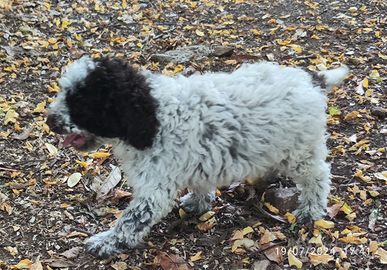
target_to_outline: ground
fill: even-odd
[[[129,1],[14,1],[0,0],[0,205],[0,269],[274,269],[382,269],[387,262],[386,239],[386,135],[387,22],[385,1],[323,1],[205,0]],[[177,208],[155,227],[145,240],[144,246],[109,259],[100,259],[86,253],[85,244],[88,235],[107,230],[130,200],[130,189],[121,178],[118,160],[108,154],[111,150],[108,146],[95,153],[78,153],[72,148],[60,149],[61,137],[51,132],[45,123],[47,108],[58,90],[57,81],[64,67],[83,55],[122,57],[138,68],[145,68],[172,76],[181,72],[185,74],[235,70],[244,61],[274,61],[286,66],[295,66],[318,71],[343,63],[349,66],[351,73],[340,87],[328,95],[327,124],[327,144],[331,152],[327,159],[332,168],[332,185],[329,210],[324,222],[307,226],[292,223],[292,217],[271,213],[270,206],[260,196],[265,190],[254,185],[241,185],[220,189],[214,209],[204,217],[187,217]],[[224,56],[212,54],[199,59],[195,57],[184,63],[159,63],[152,61],[152,55],[191,45],[199,45],[211,48],[221,45],[233,49],[233,54]],[[94,184],[107,178],[109,193],[105,194]]]

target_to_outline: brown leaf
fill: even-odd
[[[178,256],[172,255],[174,254],[169,254],[165,252],[160,252],[157,256],[160,262],[160,266],[165,270],[192,270],[193,268],[182,258]]]
[[[64,252],[59,255],[61,255],[67,258],[68,259],[72,259],[77,258],[81,249],[80,247],[75,247],[71,249]]]

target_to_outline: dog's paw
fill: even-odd
[[[197,195],[193,193],[189,193],[180,198],[181,202],[180,207],[184,209],[187,213],[192,213],[201,214],[206,212],[211,209],[212,205],[213,198],[212,198],[211,194],[206,195],[201,197],[195,196]]]
[[[118,242],[118,238],[113,236],[115,235],[114,234],[112,230],[108,230],[108,231],[103,232],[93,236],[88,239],[87,243],[88,247],[87,245],[88,252],[98,257],[108,258],[109,257],[118,254],[122,253],[123,249],[120,246]]]
[[[322,219],[324,215],[324,213],[320,211],[315,211],[307,210],[300,208],[302,209],[297,209],[292,212],[293,215],[296,216],[297,220],[297,223],[301,224],[305,224]]]

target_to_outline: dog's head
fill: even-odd
[[[147,83],[144,76],[136,70],[119,59],[91,59],[84,57],[75,62],[62,77],[59,81],[61,90],[56,99],[50,106],[47,122],[53,132],[68,135],[63,143],[64,147],[70,144],[78,150],[86,151],[96,147],[98,138],[119,138],[139,150],[143,150],[152,146],[153,140],[158,130],[159,122],[156,116],[157,103],[150,93],[151,88]]]

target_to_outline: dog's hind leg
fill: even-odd
[[[117,221],[115,226],[107,231],[98,234],[91,237],[88,241],[88,251],[93,254],[98,256],[105,257],[120,253],[129,248],[134,248],[150,230],[153,225],[158,222],[170,212],[174,204],[174,200],[170,199],[168,191],[160,189],[148,190],[145,192],[137,192],[143,196],[136,197],[123,212]]]
[[[292,177],[294,182],[301,186],[302,190],[299,199],[299,204],[297,208],[293,213],[302,224],[310,220],[319,220],[326,214],[326,210],[330,188],[330,169],[328,164],[324,160],[308,159],[297,165],[297,167],[288,172],[288,176]]]
[[[204,190],[194,189],[194,190],[180,198],[181,204],[180,206],[187,212],[190,213],[194,213],[201,214],[206,212],[212,208],[212,202],[214,201],[215,197],[215,193],[214,191],[208,192],[210,191]]]

